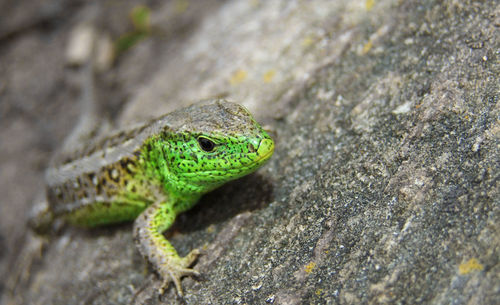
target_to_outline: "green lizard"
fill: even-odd
[[[162,233],[170,227],[178,214],[191,208],[203,195],[227,182],[251,173],[264,164],[273,154],[274,142],[244,107],[219,99],[199,103],[166,115],[154,121],[131,130],[119,132],[84,147],[70,157],[63,158],[58,164],[46,171],[48,207],[30,222],[33,227],[40,229],[58,219],[80,226],[89,227],[134,220],[133,235],[140,253],[148,260],[163,279],[160,294],[173,281],[179,295],[183,294],[180,279],[184,276],[198,275],[197,270],[190,268],[199,254],[199,250],[194,250],[184,257],[179,257],[175,249]]]

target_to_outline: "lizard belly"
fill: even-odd
[[[69,223],[74,225],[88,227],[92,227],[134,220],[150,203],[146,201],[138,201],[128,200],[124,198],[116,198],[115,200],[109,201],[93,202],[89,204],[82,204],[63,214],[62,217],[64,219]]]

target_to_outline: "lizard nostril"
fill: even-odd
[[[248,152],[251,153],[255,153],[257,151],[255,147],[253,147],[255,146],[249,143],[247,146]]]

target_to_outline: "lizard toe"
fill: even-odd
[[[187,268],[183,266],[188,266],[192,263],[191,261],[190,264],[186,265],[181,260],[181,263],[174,265],[173,264],[166,266],[162,269],[160,274],[163,279],[163,283],[159,290],[159,294],[163,294],[165,290],[169,287],[170,282],[173,282],[176,288],[177,292],[179,296],[183,296],[182,284],[181,283],[181,278],[187,276],[194,276],[198,277],[201,274],[196,270],[191,268]]]
[[[182,264],[184,267],[188,267],[192,265],[196,260],[200,254],[200,250],[198,249],[193,249],[189,254],[182,258]]]

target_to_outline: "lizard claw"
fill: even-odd
[[[171,261],[164,265],[160,271],[160,275],[163,279],[163,283],[159,290],[159,294],[163,294],[168,287],[171,281],[174,282],[177,292],[179,296],[183,296],[183,292],[181,282],[181,278],[185,276],[200,276],[200,273],[196,270],[188,267],[195,261],[200,253],[199,249],[194,249],[185,257],[181,258],[177,261]]]

